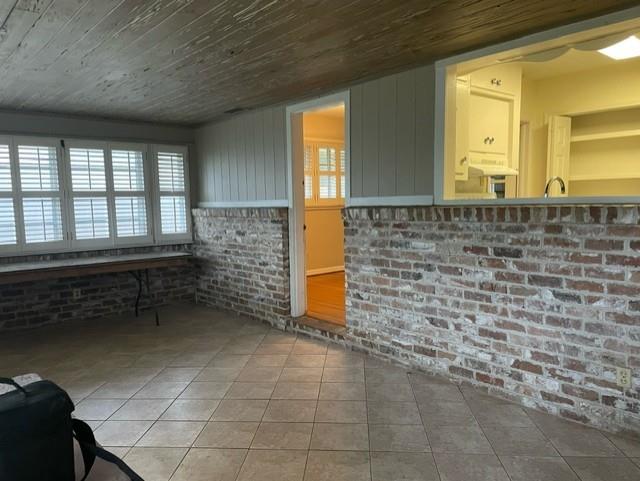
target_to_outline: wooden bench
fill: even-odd
[[[135,315],[138,316],[139,304],[145,286],[147,295],[153,305],[153,298],[150,291],[149,274],[149,269],[186,265],[193,254],[186,252],[159,252],[157,253],[147,253],[79,258],[45,261],[0,264],[0,284],[9,284],[50,279],[77,277],[100,274],[125,272],[131,274],[136,280],[138,284],[138,290],[135,303]],[[159,317],[154,305],[156,324],[159,325]]]

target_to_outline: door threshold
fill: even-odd
[[[319,335],[333,339],[340,340],[344,340],[347,331],[346,327],[310,317],[306,316],[301,316],[287,321],[287,327],[291,327],[292,329],[307,332],[311,334]]]

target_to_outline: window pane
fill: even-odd
[[[83,197],[74,199],[74,209],[75,231],[76,239],[92,239],[109,238],[109,223],[106,197],[97,197],[93,198]]]
[[[340,151],[340,172],[345,172],[345,151],[346,150],[342,149]]]
[[[72,187],[74,191],[106,191],[105,165],[104,158],[104,151],[100,149],[70,148],[69,151],[72,182]]]
[[[336,171],[336,153],[335,149],[326,147],[321,147],[318,149],[319,159],[319,167],[320,171]]]
[[[185,198],[181,196],[161,196],[160,202],[161,212],[161,226],[162,234],[169,234],[186,233],[187,231]]]
[[[15,223],[13,199],[7,198],[0,198],[0,245],[5,245],[16,244],[16,228]]]
[[[22,191],[55,191],[59,190],[57,159],[57,152],[55,148],[42,146],[26,146],[22,145],[18,147],[19,166]]]
[[[146,205],[144,197],[116,197],[115,201],[117,233],[118,237],[144,236],[147,235],[147,228]]]
[[[313,164],[312,163],[312,157],[313,159],[312,150],[312,146],[310,145],[305,145],[304,152],[304,168],[305,172],[310,172],[312,169]]]
[[[25,233],[25,238],[27,243],[49,242],[63,240],[63,235],[60,198],[25,198],[23,201],[23,206]]]
[[[158,152],[157,156],[159,184],[160,191],[179,192],[185,192],[184,169],[184,159],[182,154],[178,153]]]
[[[11,170],[9,152],[9,145],[0,145],[0,191],[6,192],[10,192],[12,188]],[[2,235],[0,232],[0,236]]]
[[[337,198],[336,183],[336,177],[333,175],[319,175],[319,195],[321,199],[333,199]]]
[[[310,175],[305,175],[304,179],[305,193],[305,199],[312,199],[313,195],[313,183],[312,176]]]
[[[144,191],[144,168],[143,153],[139,151],[134,151],[112,150],[112,165],[115,191]]]
[[[340,197],[344,199],[346,190],[345,191],[346,186],[345,177],[346,176],[342,175],[340,177]]]

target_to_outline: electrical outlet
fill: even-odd
[[[616,371],[616,375],[617,385],[621,387],[627,388],[631,388],[631,373],[630,369],[618,367]]]
[[[74,299],[78,299],[80,298],[82,294],[82,290],[79,288],[75,288],[77,289],[73,289],[73,297]]]

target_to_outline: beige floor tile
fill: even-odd
[[[500,455],[527,456],[537,456],[541,457],[552,456],[560,456],[552,444],[537,428],[528,428],[497,426],[486,426],[482,428],[485,435],[491,444],[496,454]]]
[[[254,422],[208,422],[196,440],[194,446],[199,447],[224,448],[249,448],[260,423]]]
[[[133,399],[127,401],[123,406],[110,417],[110,420],[147,420],[154,421],[160,418],[162,414],[170,405],[173,400],[167,399]]]
[[[221,400],[211,419],[213,421],[252,421],[257,422],[261,421],[269,401],[267,400]]]
[[[157,421],[135,445],[145,447],[190,447],[206,423],[202,422],[180,421]]]
[[[231,382],[236,380],[241,371],[241,368],[226,368],[206,367],[197,375],[194,381],[199,382]]]
[[[408,453],[391,453],[375,452],[371,454],[371,463],[372,481],[388,481],[392,480],[415,481],[441,481],[433,458],[432,454]]]
[[[578,475],[582,481],[636,481],[640,480],[640,468],[627,459],[621,458],[579,457],[565,457],[567,462]]]
[[[251,355],[216,354],[206,367],[225,368],[238,368],[242,369],[247,363]]]
[[[190,382],[198,375],[202,368],[180,367],[169,367],[162,370],[153,380],[155,382]]]
[[[324,366],[326,357],[325,355],[290,355],[285,363],[285,367],[292,367],[315,368],[320,368]]]
[[[283,369],[280,367],[254,367],[246,366],[241,372],[237,378],[237,382],[277,382]]]
[[[458,425],[476,425],[475,417],[465,402],[432,401],[432,402],[419,404],[418,406],[424,425],[430,428],[434,428],[438,426],[442,426],[449,425],[453,426]]]
[[[368,427],[367,424],[344,424],[318,423],[314,426],[311,442],[311,449],[316,450],[342,450],[369,451]]]
[[[428,384],[415,384],[412,386],[416,401],[421,404],[428,404],[436,401],[453,402],[464,403],[465,399],[460,390],[455,384]]]
[[[386,402],[415,402],[415,400],[412,389],[409,383],[403,384],[396,384],[385,383],[381,384],[366,384],[367,399],[371,401]]]
[[[427,431],[427,435],[433,452],[438,453],[477,454],[493,454],[492,448],[479,426],[441,426]]]
[[[86,399],[77,405],[74,412],[74,416],[82,420],[106,420],[122,406],[127,401],[123,399]]]
[[[250,383],[246,382],[234,382],[225,395],[225,399],[270,399],[272,393],[275,387],[275,383],[255,382]]]
[[[286,354],[274,354],[270,355],[252,355],[246,365],[246,367],[282,367],[285,365],[288,355]]]
[[[174,401],[162,415],[160,419],[163,420],[186,421],[208,421],[211,417],[219,405],[220,400],[196,399],[179,399]]]
[[[406,369],[392,366],[388,367],[375,369],[365,369],[365,377],[366,383],[377,384],[385,383],[396,384],[408,384],[409,382],[408,374]]]
[[[640,457],[640,439],[634,439],[625,436],[606,433],[606,435],[611,442],[621,451],[627,456],[633,458]]]
[[[498,458],[494,455],[435,454],[435,459],[442,481],[509,481],[509,477],[503,468]]]
[[[230,388],[232,384],[231,382],[192,382],[187,387],[178,397],[180,399],[222,399]]]
[[[102,399],[128,399],[143,387],[144,383],[123,383],[107,382],[89,396],[89,398]]]
[[[425,431],[422,425],[379,425],[369,425],[370,449],[374,451],[413,452],[429,452],[430,448],[428,442]]]
[[[124,458],[124,461],[138,474],[146,481],[168,481],[171,476],[187,452],[187,448],[143,448],[133,447]]]
[[[366,400],[365,383],[343,383],[331,382],[329,383],[322,383],[320,390],[319,399],[324,400]]]
[[[313,425],[312,423],[296,423],[286,422],[284,423],[261,423],[256,433],[251,445],[251,449],[271,449],[308,450],[310,442]]]
[[[554,457],[503,456],[499,457],[505,469],[512,481],[579,481],[579,479],[567,463],[562,458]]]
[[[145,433],[152,425],[153,421],[105,421],[95,432],[96,441],[100,444],[106,447],[117,446],[133,446]]]
[[[367,423],[367,406],[365,401],[319,401],[317,406],[315,422],[344,423]]]
[[[330,350],[329,351],[326,358],[325,367],[331,368],[335,367],[352,368],[364,368],[364,358],[362,355],[348,352],[334,352]]]
[[[251,352],[251,354],[258,355],[289,355],[292,349],[293,345],[291,344],[268,344],[266,345],[261,345]]]
[[[307,451],[283,451],[251,450],[248,454],[236,481],[302,481],[303,479],[307,457]]]
[[[364,369],[360,367],[325,367],[323,373],[322,382],[327,383],[332,382],[361,383],[365,383]]]
[[[323,368],[293,368],[285,367],[282,372],[278,382],[314,382],[318,383],[322,380]]]
[[[171,481],[235,481],[247,453],[247,450],[235,449],[224,449],[192,448],[187,454],[179,466]]]
[[[310,451],[308,457],[305,473],[304,481],[371,481],[371,476],[370,461],[368,452],[362,452]]]
[[[416,402],[381,402],[371,401],[367,403],[368,411],[368,420],[369,424],[411,424],[418,425],[422,424],[421,419]]]
[[[263,418],[263,422],[312,422],[314,421],[317,404],[316,400],[270,400]]]
[[[326,355],[328,347],[327,343],[313,341],[306,339],[298,338],[293,346],[291,354],[296,355]]]
[[[469,406],[479,424],[484,427],[489,426],[529,427],[534,429],[535,425],[533,422],[522,408],[518,406],[509,404],[503,405],[490,402],[468,402]]]
[[[215,351],[205,351],[203,352],[190,352],[182,353],[175,357],[169,362],[168,366],[173,367],[203,367],[207,365],[215,355]]]
[[[161,398],[174,399],[180,395],[184,389],[188,386],[189,382],[161,382],[151,381],[133,396],[134,398],[143,399],[154,399]]]
[[[272,395],[272,399],[296,399],[300,400],[317,399],[319,395],[320,383],[298,383],[278,382]]]

